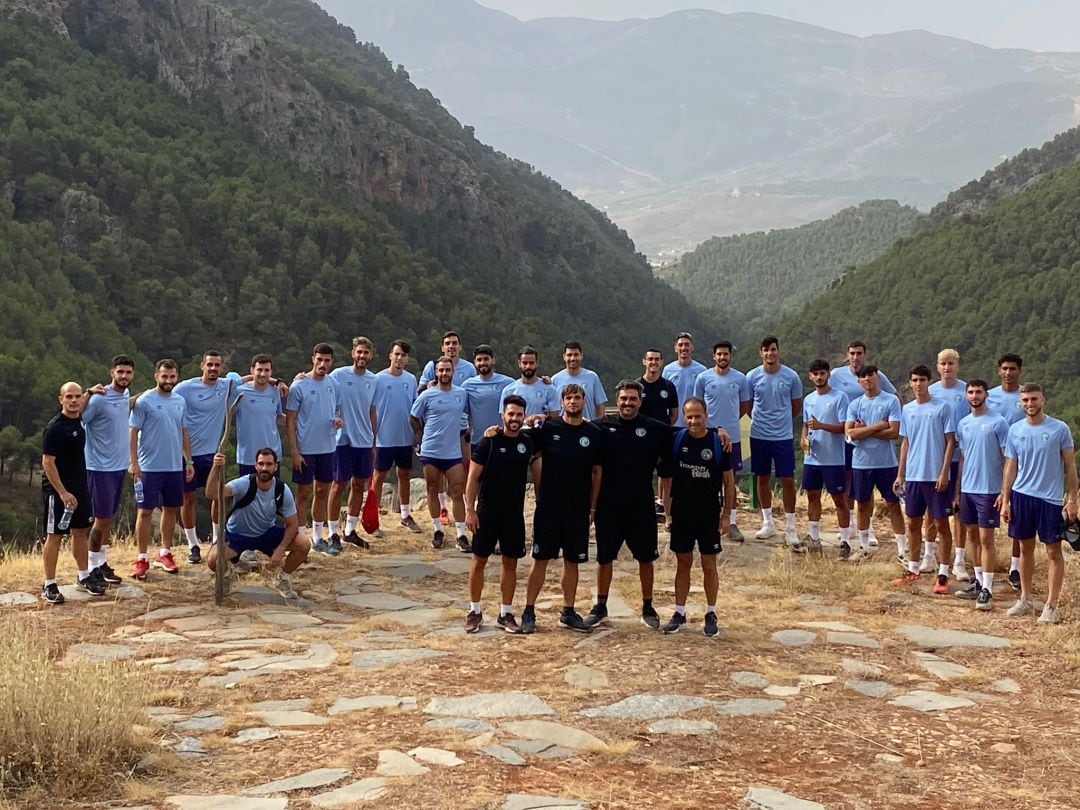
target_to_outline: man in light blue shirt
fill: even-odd
[[[580,342],[570,341],[564,344],[563,357],[565,368],[551,377],[557,395],[566,383],[575,383],[581,386],[585,392],[585,418],[596,422],[605,415],[604,405],[608,400],[600,380],[596,373],[582,366],[583,350]]]
[[[1024,419],[1025,415],[1020,403],[1020,378],[1022,371],[1022,359],[1018,354],[1006,353],[999,357],[997,367],[999,378],[1002,384],[989,390],[987,400],[989,408],[1003,417],[1011,425]],[[1010,568],[1008,580],[1014,591],[1020,591],[1020,565],[1021,547],[1019,541],[1014,539],[1012,542]]]
[[[435,364],[435,386],[422,391],[413,404],[410,414],[412,427],[421,435],[420,452],[427,488],[429,513],[435,527],[432,542],[433,548],[442,548],[444,539],[439,520],[439,494],[444,476],[449,488],[457,534],[457,548],[464,553],[471,553],[471,545],[467,538],[465,520],[464,489],[466,476],[460,441],[460,423],[465,412],[467,395],[464,390],[452,383],[454,364],[449,356],[439,357]]]
[[[850,512],[845,491],[845,452],[844,429],[849,398],[842,392],[833,390],[829,384],[829,367],[826,361],[818,359],[809,364],[808,374],[814,390],[803,399],[803,422],[800,442],[804,457],[802,485],[808,496],[808,537],[805,543],[812,552],[821,553],[820,529],[822,489],[829,491],[836,509],[840,538],[839,559],[848,559],[851,554]]]
[[[369,543],[358,535],[357,529],[374,467],[377,414],[374,403],[376,391],[376,373],[367,369],[375,351],[373,342],[365,336],[356,336],[352,342],[351,365],[336,369],[329,375],[337,386],[340,407],[344,425],[339,434],[334,461],[334,480],[330,488],[328,512],[329,545],[340,553],[342,540],[362,548],[369,548]],[[345,532],[340,532],[340,508],[346,482],[349,486]],[[381,536],[381,530],[375,529],[371,536]]]
[[[91,574],[108,584],[119,584],[122,580],[107,562],[110,534],[113,520],[120,506],[125,478],[130,463],[129,446],[130,384],[133,377],[134,360],[129,355],[118,355],[112,359],[110,374],[111,380],[108,387],[90,388],[81,416],[86,436],[84,456],[93,517],[94,521],[89,534],[89,551],[88,562]]]
[[[864,394],[863,389],[859,381],[858,372],[867,360],[867,346],[862,340],[854,340],[847,345],[847,364],[833,369],[830,375],[830,387],[846,394],[851,402]],[[879,384],[879,389],[885,393],[896,394],[896,389],[885,374],[879,369],[877,373]]]
[[[399,338],[392,343],[388,355],[388,367],[377,374],[374,404],[377,422],[373,487],[376,494],[381,494],[384,483],[391,468],[396,468],[396,474],[401,526],[414,533],[420,533],[421,529],[411,514],[411,473],[413,462],[413,448],[416,437],[410,421],[410,412],[417,393],[417,378],[406,370],[411,352],[411,344]]]
[[[312,370],[292,384],[286,405],[286,433],[291,454],[293,482],[297,484],[297,501],[300,531],[304,533],[309,503],[312,517],[312,549],[334,555],[334,551],[326,539],[327,528],[325,524],[330,486],[334,478],[334,461],[337,444],[337,430],[345,425],[340,413],[337,384],[329,377],[334,357],[334,349],[329,343],[319,343],[312,350]]]
[[[781,482],[786,521],[785,540],[791,551],[800,552],[805,550],[795,531],[795,508],[793,420],[801,411],[802,385],[799,375],[791,368],[781,364],[777,337],[770,335],[762,339],[759,349],[762,364],[747,374],[747,384],[750,396],[748,413],[751,417],[750,441],[751,449],[751,470],[757,479],[757,488],[762,514],[762,526],[755,535],[759,539],[766,539],[775,534],[772,511],[772,492],[770,477],[774,470]]]
[[[949,523],[952,507],[949,486],[952,454],[955,446],[955,422],[953,406],[944,400],[932,398],[929,391],[931,375],[929,368],[919,365],[909,372],[909,385],[916,398],[902,409],[900,429],[901,445],[896,487],[904,492],[904,507],[907,519],[907,538],[912,552],[907,571],[895,584],[909,585],[918,581],[922,567],[917,561],[921,550],[923,519],[927,513],[936,524],[941,546],[941,554],[936,560],[938,570],[933,592],[939,594],[948,593],[949,558],[952,544],[952,535]]]
[[[896,540],[898,559],[908,566],[904,521],[898,497],[894,490],[898,469],[898,464],[893,443],[898,436],[901,417],[901,405],[897,395],[884,392],[879,388],[879,371],[873,364],[862,364],[858,371],[859,379],[864,393],[849,404],[845,426],[845,434],[849,442],[853,443],[851,479],[849,493],[851,498],[857,505],[857,530],[861,548],[871,548],[870,529],[875,488],[886,502]]]
[[[469,432],[473,449],[483,436],[484,431],[489,427],[502,424],[502,413],[500,409],[503,389],[515,381],[508,376],[494,371],[495,356],[493,348],[487,344],[480,344],[473,352],[473,363],[476,369],[476,375],[465,380],[461,385],[467,396],[467,413],[470,425]]]
[[[201,553],[196,528],[196,510],[197,490],[205,486],[214,454],[217,450],[224,424],[225,412],[231,399],[231,382],[223,377],[223,358],[219,352],[211,350],[203,353],[200,363],[201,376],[179,382],[173,393],[182,397],[186,402],[185,422],[190,438],[194,477],[186,483],[183,505],[180,512],[180,519],[189,549],[189,562],[196,564],[201,563]],[[211,504],[213,542],[218,543],[219,527],[216,504]]]
[[[957,596],[976,600],[976,609],[992,610],[992,592],[996,551],[993,535],[1000,521],[1000,496],[1004,464],[1004,451],[1009,429],[1007,421],[1000,415],[990,411],[987,402],[987,382],[976,379],[966,383],[966,398],[971,411],[957,425],[957,440],[961,453],[958,475],[959,517],[962,532],[967,532],[974,570],[972,587],[955,592]]]
[[[731,367],[730,362],[734,346],[730,341],[722,340],[713,345],[714,368],[704,370],[696,377],[689,395],[702,399],[706,403],[707,427],[724,429],[731,439],[730,468],[724,471],[725,516],[722,520],[721,533],[727,535],[733,542],[744,542],[744,537],[737,525],[737,508],[735,474],[742,470],[741,417],[749,413],[751,397],[746,377],[742,372]],[[682,333],[675,346],[688,343],[692,350],[692,344],[687,333]],[[680,402],[685,402],[685,398],[680,393]],[[671,373],[681,375],[677,369]],[[665,370],[672,368],[671,363]]]
[[[956,349],[948,348],[940,351],[937,356],[937,369],[940,379],[929,386],[931,396],[948,404],[952,410],[955,426],[971,412],[966,397],[966,382],[958,377],[960,357]],[[952,577],[960,581],[969,581],[969,576],[965,565],[966,547],[966,535],[961,529],[957,513],[953,509],[952,514],[953,553]],[[931,522],[926,525],[926,540],[923,550],[924,561],[920,568],[922,572],[931,571],[936,558],[937,522]],[[956,504],[957,472],[960,454],[958,441],[951,460],[949,485],[946,493],[950,504]]]
[[[690,396],[695,396],[695,384],[698,376],[706,370],[705,365],[693,359],[694,343],[692,334],[684,331],[677,335],[674,345],[676,359],[663,368],[662,376],[674,384],[678,393],[678,413],[675,423],[676,427],[687,427],[681,406]],[[733,442],[738,441],[739,435],[728,430]],[[741,468],[741,458],[739,467],[733,467],[734,471]],[[728,486],[725,482],[725,493]]]
[[[518,353],[518,365],[521,376],[507,385],[502,392],[499,405],[501,414],[504,405],[505,397],[511,395],[521,396],[526,402],[526,416],[541,414],[549,417],[556,416],[561,412],[560,395],[554,386],[537,376],[538,358],[536,350],[530,346],[526,346]]]
[[[290,575],[307,559],[309,548],[308,540],[298,532],[299,523],[294,498],[287,485],[278,479],[278,456],[272,448],[264,447],[255,452],[255,472],[230,481],[224,486],[224,497],[233,499],[233,507],[226,522],[227,566],[225,575],[226,593],[231,588],[234,578],[232,563],[244,551],[260,551],[270,558],[267,569],[279,569],[274,586],[285,599],[296,599],[297,595],[292,586]],[[224,454],[214,454],[207,486],[208,498],[217,499],[217,489],[226,459]],[[222,544],[215,544],[208,555],[207,564],[211,571],[216,571],[218,551]],[[283,525],[276,524],[278,514],[283,518]]]
[[[1009,526],[1009,536],[1021,544],[1021,588],[1018,602],[1006,612],[1015,618],[1035,611],[1031,598],[1036,536],[1043,542],[1048,562],[1048,593],[1039,624],[1058,624],[1060,619],[1057,607],[1063,583],[1064,563],[1061,547],[1062,509],[1071,522],[1077,519],[1078,480],[1071,430],[1067,424],[1044,413],[1045,397],[1041,386],[1029,382],[1021,387],[1020,399],[1026,418],[1010,427],[1006,443],[1002,491],[1001,517]]]
[[[259,353],[252,357],[249,368],[250,382],[242,383],[236,391],[233,400],[239,395],[234,418],[236,433],[236,459],[241,477],[255,472],[255,455],[257,450],[268,446],[280,457],[282,447],[279,428],[285,424],[282,391],[288,391],[288,387],[278,380],[275,385],[271,355]]]

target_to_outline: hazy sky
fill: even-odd
[[[905,0],[901,3],[860,0],[478,0],[483,5],[502,10],[522,19],[550,16],[573,16],[600,19],[619,19],[657,16],[673,11],[690,8],[704,8],[723,12],[754,11],[806,22],[847,33],[864,35],[919,28],[996,47],[1011,47],[1043,50],[1080,51],[1080,0]]]

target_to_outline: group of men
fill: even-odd
[[[684,625],[694,548],[700,553],[707,604],[702,631],[716,636],[717,557],[723,538],[743,542],[737,522],[735,475],[742,467],[741,418],[750,417],[749,456],[761,506],[760,540],[774,536],[772,476],[779,478],[785,515],[784,542],[794,552],[821,552],[821,494],[827,490],[836,507],[841,559],[862,559],[876,547],[871,521],[875,489],[886,503],[905,573],[896,583],[909,584],[936,570],[935,593],[947,593],[949,575],[966,582],[965,552],[970,547],[976,577],[960,594],[987,610],[992,603],[994,529],[1003,518],[1015,542],[1009,580],[1021,594],[1010,615],[1030,613],[1036,535],[1044,542],[1050,562],[1049,594],[1040,621],[1055,623],[1062,576],[1062,510],[1075,521],[1077,482],[1069,428],[1044,413],[1041,388],[1019,383],[1021,358],[1005,354],[998,363],[1001,386],[958,380],[959,355],[951,349],[939,353],[936,383],[926,366],[913,367],[907,380],[916,399],[903,407],[888,377],[866,361],[866,344],[851,342],[846,365],[833,369],[818,359],[807,370],[813,391],[804,397],[801,376],[780,362],[779,342],[769,335],[759,343],[760,365],[745,374],[731,367],[732,343],[715,343],[711,369],[693,360],[693,336],[680,332],[671,364],[656,347],[645,351],[641,378],[621,380],[615,388],[617,414],[606,415],[607,394],[576,341],[564,344],[564,368],[550,378],[539,375],[537,350],[527,346],[519,352],[517,379],[495,372],[495,352],[486,344],[475,347],[472,363],[461,357],[461,337],[451,330],[418,379],[406,370],[413,349],[404,339],[392,342],[384,371],[369,370],[376,348],[365,336],[352,340],[351,363],[334,368],[335,348],[322,342],[312,350],[311,367],[288,381],[274,375],[270,356],[254,355],[247,376],[223,375],[223,357],[212,350],[201,356],[200,376],[180,382],[174,360],[156,363],[153,389],[131,397],[132,358],[114,357],[109,384],[83,390],[74,382],[60,388],[61,412],[46,427],[43,454],[46,531],[44,600],[63,602],[54,574],[60,537],[69,530],[79,573],[76,587],[97,595],[122,580],[108,564],[108,541],[127,472],[134,477],[138,554],[131,575],[142,580],[152,567],[176,573],[171,547],[175,519],[180,518],[192,564],[203,561],[195,524],[196,492],[204,487],[215,517],[224,464],[222,432],[228,410],[235,412],[237,477],[223,486],[233,505],[221,539],[215,526],[208,566],[226,565],[230,580],[239,554],[265,552],[283,595],[294,596],[290,576],[311,551],[340,555],[343,542],[367,548],[361,517],[366,499],[378,498],[389,472],[396,469],[401,527],[422,532],[411,511],[410,476],[416,447],[424,475],[434,548],[443,547],[452,511],[457,549],[472,554],[466,631],[482,627],[483,570],[491,554],[502,553],[498,624],[509,632],[534,632],[535,604],[550,560],[563,557],[561,627],[586,632],[606,620],[613,563],[625,542],[638,563],[644,624],[673,633]],[[666,521],[677,562],[675,614],[663,627],[653,605],[653,563],[658,557],[657,513]],[[517,561],[526,555],[524,497],[530,476],[536,496],[531,567],[521,624],[512,613]],[[575,612],[579,565],[588,560],[590,525],[595,525],[598,599],[586,617]],[[808,494],[808,531],[800,538],[795,528],[795,425],[801,416],[802,486]],[[296,495],[278,478],[284,425]],[[159,550],[151,561],[149,549],[153,510],[161,509]],[[346,520],[338,521],[347,486]]]

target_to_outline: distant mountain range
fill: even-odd
[[[468,0],[322,0],[321,4],[365,41],[372,41],[493,146],[529,162],[608,212],[648,255],[670,257],[710,236],[799,225],[869,198],[891,198],[927,209],[961,183],[1032,143],[1039,143],[1080,122],[1080,55],[993,49],[920,31],[860,38],[765,15],[685,11],[653,19],[612,22],[565,18],[522,21]]]

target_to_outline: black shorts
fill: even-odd
[[[532,548],[532,558],[540,560],[550,560],[558,558],[561,552],[566,562],[579,563],[588,562],[589,526],[589,514],[587,508],[583,511],[548,509],[537,508],[534,517],[534,538]]]
[[[673,460],[667,460],[661,459],[656,466],[656,471],[658,478],[665,479],[669,479],[673,477],[675,468],[675,464]]]
[[[643,506],[628,506],[624,504],[616,504],[598,508],[595,521],[597,548],[597,563],[602,564],[610,563],[617,559],[620,550],[625,542],[637,562],[653,562],[659,557],[656,515],[651,497]]]
[[[472,551],[475,556],[487,558],[493,554],[495,546],[499,545],[502,556],[513,559],[522,559],[525,555],[525,521],[521,511],[509,512],[479,508],[478,512],[479,526],[473,537],[472,544]]]
[[[701,555],[716,554],[721,551],[721,546],[719,526],[719,514],[715,520],[690,520],[674,517],[671,526],[669,547],[673,553],[692,553],[696,545]]]
[[[63,502],[55,493],[43,491],[43,524],[46,534],[64,534],[67,530],[61,530],[57,528],[65,509]],[[92,523],[91,497],[88,491],[84,492],[72,492],[78,502],[70,521],[69,529],[85,529],[90,527]]]

